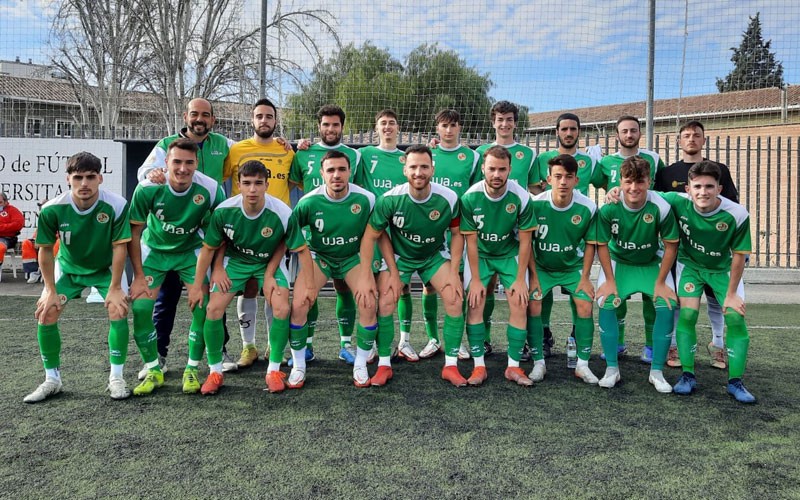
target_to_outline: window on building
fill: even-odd
[[[26,136],[41,137],[42,133],[42,119],[38,118],[27,118],[26,122],[26,126],[25,130]]]
[[[73,129],[74,125],[72,121],[62,120],[56,120],[55,127],[55,136],[68,138],[73,136]]]

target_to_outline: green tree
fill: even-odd
[[[755,17],[750,17],[750,21],[747,29],[743,34],[742,42],[738,48],[731,47],[733,53],[731,60],[734,64],[732,71],[723,79],[717,78],[716,84],[719,92],[725,92],[775,87],[780,87],[784,86],[782,63],[775,58],[775,53],[770,51],[771,40],[764,41],[759,17],[761,13],[757,13]]]

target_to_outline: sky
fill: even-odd
[[[488,74],[495,84],[489,93],[496,99],[507,99],[528,106],[531,111],[547,111],[645,100],[647,90],[648,2],[640,0],[574,1],[560,4],[538,0],[516,1],[451,0],[433,8],[434,3],[358,0],[333,3],[316,0],[268,0],[267,5],[271,16],[279,6],[283,14],[298,9],[329,9],[342,43],[360,45],[368,40],[401,60],[415,47],[423,43],[438,43],[440,48],[455,50],[471,67]],[[716,93],[715,78],[725,76],[732,68],[730,47],[738,46],[751,16],[760,11],[764,38],[773,40],[771,49],[784,66],[784,78],[788,84],[800,84],[800,3],[788,1],[658,0],[656,6],[655,99]],[[0,59],[46,62],[52,4],[50,0],[0,0]],[[315,62],[297,43],[283,43],[279,49],[301,65],[310,75]],[[261,0],[246,0],[241,23],[254,27],[259,21]],[[305,27],[317,33],[324,53],[334,55],[335,43],[311,23]],[[274,36],[270,38],[269,50],[278,50]],[[287,94],[293,89],[288,82],[282,87]]]

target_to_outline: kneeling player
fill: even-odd
[[[653,354],[649,381],[659,392],[668,393],[673,389],[665,380],[662,372],[670,342],[674,319],[672,310],[677,301],[670,273],[678,249],[678,233],[676,221],[668,203],[657,194],[648,190],[650,182],[650,164],[642,158],[634,156],[626,159],[620,166],[621,186],[621,198],[619,203],[607,203],[598,211],[597,228],[598,256],[602,267],[596,294],[598,303],[601,341],[607,365],[606,373],[598,385],[607,388],[614,387],[620,379],[618,360],[619,333],[616,309],[634,293],[639,293],[652,299],[655,304],[655,323],[653,333]],[[659,254],[659,240],[664,242],[663,258]]]
[[[483,316],[487,293],[486,286],[496,275],[506,289],[510,313],[507,331],[508,343],[508,366],[504,377],[521,385],[531,385],[533,380],[541,380],[544,376],[544,360],[538,361],[529,379],[519,366],[526,339],[526,309],[528,292],[527,275],[528,263],[531,257],[531,233],[537,227],[529,193],[514,182],[508,183],[511,158],[508,149],[502,146],[493,146],[484,153],[484,162],[482,168],[484,179],[471,187],[462,198],[462,215],[460,228],[465,237],[467,246],[467,264],[465,268],[465,282],[468,288],[467,336],[475,365],[473,373],[467,381],[469,385],[480,385],[488,378],[484,362],[484,343],[486,332]]]

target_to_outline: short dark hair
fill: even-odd
[[[344,126],[346,116],[344,110],[340,106],[331,104],[327,104],[322,106],[317,112],[318,124],[321,123],[322,118],[326,116],[339,116],[342,126]]]
[[[688,172],[688,179],[692,180],[697,177],[702,176],[712,176],[719,184],[721,176],[721,170],[718,164],[709,160],[703,160],[693,165]]]
[[[632,156],[625,159],[620,166],[620,177],[626,179],[631,179],[635,182],[645,180],[650,178],[650,164],[644,159],[638,156]]]
[[[262,106],[267,106],[272,108],[275,113],[277,118],[277,109],[275,105],[269,99],[265,98],[261,98],[254,104],[251,111],[254,111],[257,107]]]
[[[394,110],[390,108],[380,110],[376,115],[375,117],[375,121],[377,124],[377,121],[381,118],[385,116],[392,118],[399,123],[398,115],[397,114]]]
[[[81,151],[71,156],[67,162],[66,173],[69,174],[80,172],[92,172],[100,174],[102,169],[102,162],[97,156],[85,151]]]
[[[348,168],[352,168],[350,162],[350,158],[344,153],[340,151],[336,150],[330,150],[323,156],[320,162],[320,166],[324,165],[325,161],[329,159],[337,159],[344,158],[347,162]]]
[[[238,170],[237,179],[240,181],[243,176],[250,176],[261,177],[265,179],[269,179],[269,173],[267,169],[264,164],[257,160],[249,160],[244,163],[240,166]]]
[[[641,127],[640,121],[637,117],[630,115],[623,115],[617,119],[615,126],[615,130],[618,131],[618,127],[621,122],[626,121],[634,121]]]
[[[454,123],[461,124],[461,119],[460,114],[457,110],[451,109],[443,109],[438,112],[435,116],[435,123],[438,124],[443,122]]]
[[[702,123],[700,121],[696,120],[692,120],[688,122],[687,122],[681,126],[679,130],[679,134],[682,134],[683,131],[689,129],[700,129],[704,134],[704,127]]]
[[[490,112],[490,118],[492,122],[493,122],[497,114],[513,113],[514,118],[515,122],[518,121],[519,108],[511,102],[506,100],[502,100],[497,102],[491,107]]]
[[[427,154],[432,162],[432,153],[431,149],[427,146],[422,144],[417,144],[408,147],[405,151],[405,156],[414,153],[423,154]]]
[[[548,161],[548,172],[552,172],[552,168],[555,166],[561,166],[568,172],[566,173],[576,174],[578,170],[578,166],[577,162],[573,156],[569,154],[561,154],[553,158]]]
[[[197,144],[193,140],[186,138],[180,138],[170,143],[167,149],[167,154],[173,149],[179,149],[192,152],[196,155],[199,149]]]
[[[510,165],[511,159],[511,155],[509,151],[505,146],[499,145],[494,145],[489,148],[483,153],[484,160],[490,156],[503,160],[503,159],[508,160]]]
[[[567,112],[568,113],[563,113],[558,116],[556,122],[556,130],[558,130],[561,121],[566,120],[572,120],[576,122],[579,129],[581,125],[579,117],[576,114]]]

